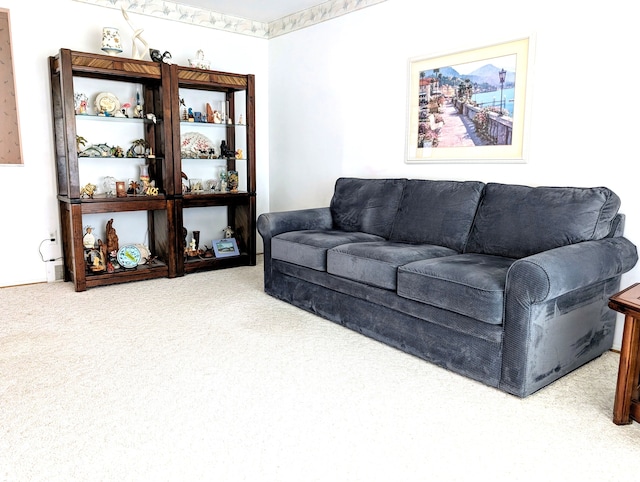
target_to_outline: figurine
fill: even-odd
[[[149,51],[149,47],[147,43],[141,36],[144,30],[145,29],[136,29],[131,22],[125,9],[121,5],[121,10],[124,18],[127,22],[133,31],[132,47],[133,59],[143,59],[145,51],[141,48],[139,52],[136,41],[139,41]]]
[[[86,115],[87,113],[87,104],[88,100],[87,96],[83,93],[79,93],[74,96],[76,114],[81,115]]]
[[[76,135],[76,144],[77,152],[79,155],[81,151],[81,147],[85,146],[87,141],[86,140],[84,137]]]
[[[190,66],[193,67],[203,69],[209,69],[210,67],[210,61],[205,59],[204,56],[203,50],[199,49],[196,54],[196,58],[194,59],[188,59],[189,61]]]
[[[230,192],[235,193],[238,191],[238,175],[237,171],[233,170],[228,171],[227,185],[228,189]]]
[[[227,226],[227,227],[223,229],[224,238],[226,239],[233,238],[234,233],[233,229],[229,226]]]
[[[151,60],[155,62],[162,62],[162,55],[159,50],[155,49],[149,49],[149,52]]]
[[[134,108],[133,116],[136,118],[143,118],[144,114],[143,109],[143,103],[141,99],[139,90],[136,90],[136,104]]]
[[[127,153],[127,157],[141,157],[139,158],[145,157],[146,150],[149,146],[146,140],[142,138],[132,141],[132,146],[128,149]]]
[[[103,182],[103,186],[105,193],[106,197],[111,197],[115,196],[117,182],[115,178],[111,176],[105,176]]]
[[[88,198],[93,199],[95,191],[97,188],[96,184],[88,183],[81,189],[80,196],[82,198],[86,196],[90,197]]]
[[[223,168],[222,168],[219,173],[220,182],[219,184],[220,188],[220,192],[226,192],[227,190],[227,171]]]
[[[94,254],[92,264],[90,268],[92,272],[100,272],[105,270],[106,268],[104,254],[104,248],[103,244],[101,240],[98,240],[98,249]]]
[[[185,98],[181,98],[179,102],[182,107],[181,108],[181,120],[184,121],[188,121],[188,113],[184,99]]]
[[[114,257],[119,248],[119,240],[116,232],[113,226],[113,219],[111,219],[107,222],[106,229],[106,240],[107,238],[106,249],[107,253],[111,253],[109,254]]]
[[[227,141],[223,140],[221,141],[220,150],[221,150],[220,157],[225,157],[223,158],[231,157],[235,157],[235,152],[227,146],[226,142]]]
[[[165,63],[169,65],[173,64],[172,63],[171,58],[172,60],[172,55],[167,51],[161,54],[159,50],[155,49],[149,49],[150,57],[152,61],[156,62]]]
[[[95,246],[95,237],[92,233],[92,229],[94,229],[90,226],[86,226],[86,233],[83,237],[83,246],[88,249],[93,249]]]

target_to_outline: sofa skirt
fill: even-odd
[[[271,282],[265,288],[267,294],[388,345],[459,374],[493,387],[499,387],[502,362],[502,342],[501,327],[468,319],[469,330],[464,330],[462,322],[454,329],[399,311],[397,304],[404,305],[407,312],[415,308],[416,302],[403,299],[391,292],[340,279],[326,273],[316,272],[287,263],[274,261]],[[325,284],[338,283],[340,291],[327,288],[309,280],[304,277],[324,279]],[[370,300],[386,298],[388,303],[396,297],[394,308]],[[442,310],[424,305],[424,310],[432,313]],[[347,285],[360,296],[354,296],[345,292]],[[441,319],[450,319],[458,315],[447,312]],[[478,323],[474,335],[471,328]],[[286,272],[296,272],[298,277]],[[301,270],[308,276],[300,276]]]

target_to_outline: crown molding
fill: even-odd
[[[268,39],[296,31],[358,10],[387,0],[331,0],[303,11],[267,23],[259,22],[243,18],[188,6],[165,0],[73,0],[79,2],[119,10],[123,8],[130,13],[135,13],[219,30],[261,38]]]

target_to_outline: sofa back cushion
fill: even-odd
[[[464,247],[468,237],[483,189],[484,183],[476,181],[463,182],[459,181],[413,180],[408,180],[406,184],[391,234],[391,241],[411,243],[430,244],[447,247],[461,252]]]
[[[374,179],[340,178],[336,182],[334,193],[330,206],[335,229],[351,232],[356,231],[377,235],[388,239],[402,194],[406,179]]]
[[[614,220],[620,205],[620,198],[606,187],[585,188],[563,187],[533,187],[490,183],[486,185],[465,251],[516,258],[521,258],[550,249],[589,240],[601,239],[607,236],[613,228]]]

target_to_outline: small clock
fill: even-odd
[[[117,262],[124,268],[130,269],[137,267],[137,266],[141,260],[141,254],[139,249],[134,245],[126,245],[119,248],[117,255]]]

